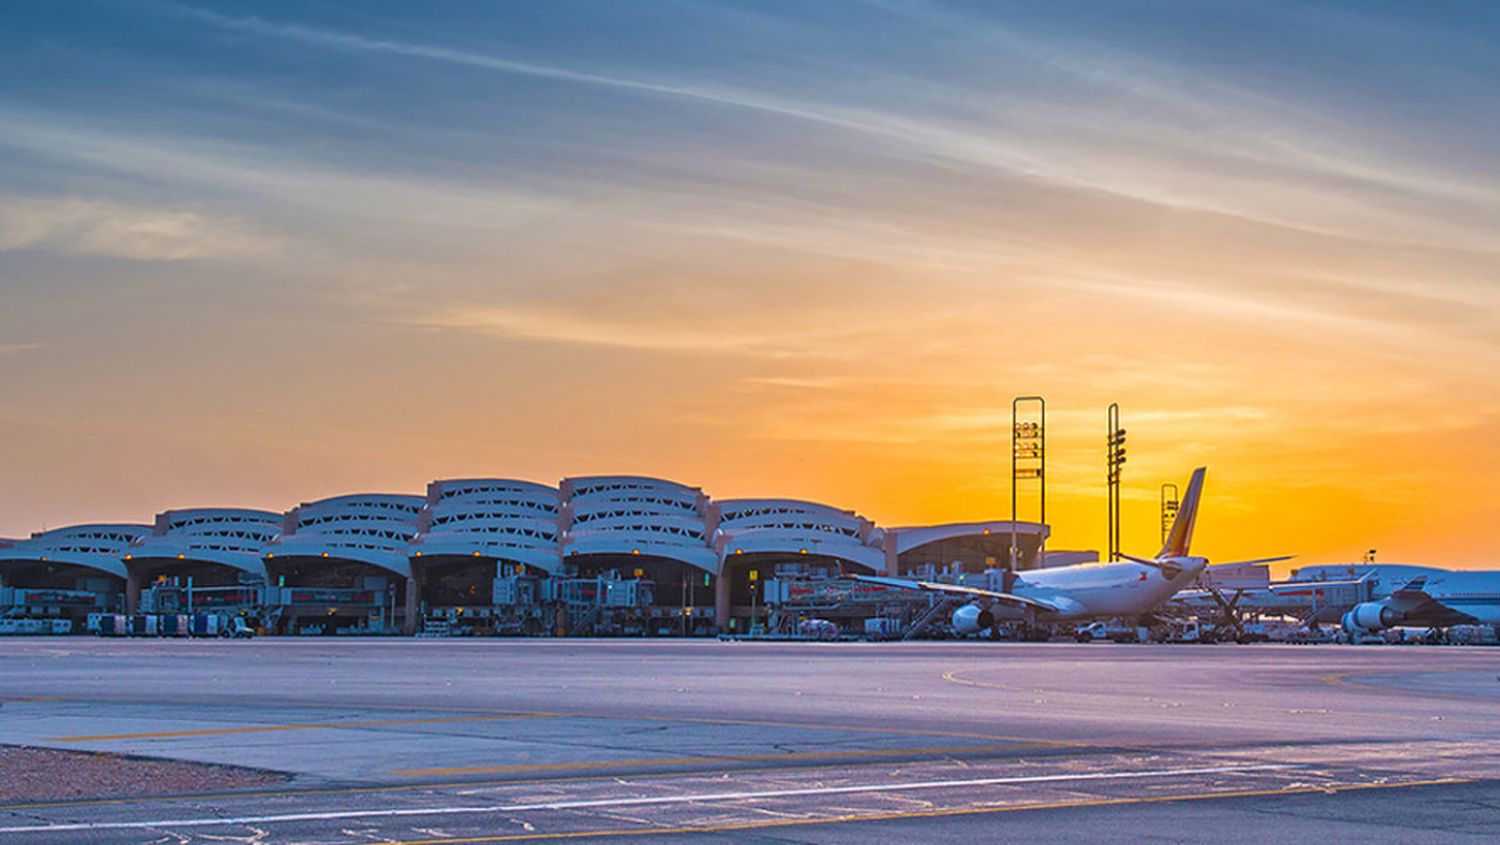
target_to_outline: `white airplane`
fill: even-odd
[[[1039,623],[1070,622],[1099,618],[1139,616],[1149,612],[1186,587],[1190,587],[1208,564],[1207,558],[1188,555],[1201,495],[1206,468],[1198,468],[1192,475],[1173,525],[1160,552],[1153,559],[1125,555],[1126,561],[1076,565],[1008,574],[1004,592],[943,583],[874,576],[855,576],[858,580],[897,588],[927,591],[974,599],[952,612],[952,626],[959,635],[971,635],[991,627],[1003,618]],[[1238,562],[1244,566],[1283,558]]]
[[[1444,628],[1456,625],[1473,624],[1500,626],[1500,571],[1455,571],[1434,570],[1417,575],[1393,591],[1389,596],[1357,604],[1342,617],[1342,628],[1351,635],[1360,632],[1372,633],[1392,626]]]

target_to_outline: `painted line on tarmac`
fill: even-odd
[[[1424,697],[1471,703],[1477,699],[1494,701],[1494,693],[1476,691],[1472,692],[1450,689],[1433,689],[1414,686],[1404,686],[1397,683],[1380,683],[1374,679],[1383,677],[1395,680],[1404,675],[1429,675],[1484,674],[1487,680],[1489,670],[1487,666],[1484,670],[1466,668],[1425,671],[1394,670],[1382,669],[1332,672],[1318,676],[1319,681],[1332,685],[1354,687],[1368,693],[1382,692],[1400,696],[1419,695]],[[1431,717],[1409,717],[1403,717],[1411,721],[1430,721]]]
[[[970,732],[929,730],[843,723],[836,724],[758,719],[742,719],[718,717],[700,717],[685,715],[662,715],[619,713],[606,713],[570,710],[557,713],[559,717],[607,721],[635,721],[787,728],[800,730],[921,736],[957,739],[973,739],[994,742],[1023,742],[1041,745],[1062,747],[1087,745],[1080,742]]]
[[[513,834],[416,840],[390,840],[385,845],[476,845],[486,843],[698,834],[813,826],[951,817],[976,816],[1046,810],[1060,810],[1133,805],[1166,804],[1201,800],[1296,796],[1330,796],[1352,791],[1381,790],[1472,783],[1470,778],[1446,778],[1431,780],[1394,783],[1369,783],[1332,786],[1194,793],[1177,795],[1106,799],[1087,799],[1072,801],[858,815],[853,814],[820,818],[770,820],[713,825]]]
[[[651,782],[684,777],[693,778],[814,771],[838,765],[845,768],[883,765],[886,760],[850,760],[837,763],[811,762],[792,765],[720,767],[716,768],[633,772],[553,777],[523,777],[489,780],[433,781],[381,785],[287,789],[251,789],[210,793],[180,793],[134,797],[92,798],[0,804],[0,812],[51,808],[123,805],[137,805],[212,800],[291,798],[429,791],[433,792],[454,791],[465,795],[508,787],[581,783],[608,781],[623,784],[634,782]],[[1074,748],[1072,753],[1107,752],[1118,750],[1111,747]],[[1001,745],[1005,749],[1027,750],[1031,744]],[[1031,760],[1036,758],[1018,754],[1005,760]],[[1047,755],[1046,759],[1055,759],[1060,755]],[[1050,744],[1041,744],[1041,748],[1051,748]]]
[[[160,739],[289,731],[358,728],[429,724],[436,724],[552,718],[558,718],[558,714],[537,712],[489,715],[335,722],[317,723],[297,723],[220,728],[60,737],[44,737],[44,741],[61,742],[87,742],[144,739]]]
[[[1301,768],[1285,764],[1248,765],[1168,769],[1127,772],[1103,772],[872,784],[838,787],[812,787],[757,791],[744,791],[631,798],[586,799],[507,805],[441,807],[335,811],[254,816],[169,819],[123,822],[87,822],[0,827],[0,834],[12,834],[160,828],[209,827],[350,819],[488,814],[551,810],[595,809],[728,801],[749,801],[781,798],[895,792],[1038,783],[1104,781],[1277,771]]]
[[[608,715],[577,712],[571,712],[564,714],[570,717],[616,721],[660,721],[693,724],[732,725],[883,734],[925,736],[947,738],[1026,742],[1044,745],[1062,747],[1084,744],[1070,741],[1053,740],[968,732],[940,731],[860,725],[816,723],[711,717],[634,715],[624,714]]]
[[[611,798],[548,802],[511,806],[504,809],[509,812],[606,808],[778,798],[908,791],[1033,783],[1117,780],[1210,774],[1238,773],[1292,769],[1297,767],[1284,764],[1258,764],[1243,766],[1157,770],[1138,772],[1108,772],[1018,776],[990,778],[875,784],[835,787],[822,786],[774,790],[727,792],[633,798]]]
[[[1010,743],[1003,745],[969,745],[859,750],[667,757],[589,761],[566,763],[521,764],[393,770],[391,774],[413,777],[528,772],[591,770],[633,766],[642,767],[704,763],[792,761],[821,760],[837,762],[897,757],[951,756],[964,753],[982,753],[1052,747],[1049,743]]]
[[[618,722],[624,721],[659,722],[691,724],[773,727],[818,731],[925,736],[956,739],[974,739],[992,742],[1018,742],[1039,743],[1059,747],[1084,746],[1088,743],[984,733],[862,725],[693,716],[571,711],[542,711],[544,717]],[[346,709],[378,711],[464,713],[487,715],[513,715],[514,711],[462,707],[374,704],[349,704]],[[55,703],[114,705],[147,705],[163,707],[160,699],[117,697],[70,697],[11,698],[7,700]],[[249,703],[236,701],[235,706],[262,709],[324,710],[342,706],[318,701],[309,702]],[[183,699],[169,703],[175,707],[216,707],[224,705],[222,700]]]
[[[959,685],[1002,690],[1007,689],[1004,685],[981,682],[958,677],[958,670],[952,670],[942,673],[941,677],[943,681]]]

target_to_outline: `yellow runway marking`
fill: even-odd
[[[136,804],[235,799],[261,799],[271,797],[298,797],[430,791],[463,790],[471,791],[488,788],[596,782],[606,781],[621,782],[687,777],[715,777],[773,772],[779,773],[816,770],[829,767],[831,763],[819,762],[801,765],[748,767],[670,772],[655,772],[540,778],[516,778],[493,780],[409,783],[370,786],[337,787],[317,789],[275,789],[197,794],[174,794],[136,797],[84,799],[8,804],[0,804],[0,811],[54,807]],[[843,766],[880,765],[881,760],[847,761],[837,764]],[[1004,748],[1026,748],[1025,744],[1015,744]]]
[[[1003,685],[983,682],[960,677],[959,670],[949,670],[940,675],[943,681],[957,685],[999,690],[1007,690],[1012,689]],[[1083,742],[1060,740],[1048,740],[1049,744],[1060,747],[1074,747],[1087,745]]]
[[[391,841],[387,845],[460,845],[464,844],[618,837],[635,837],[683,834],[697,834],[793,827],[1009,813],[1032,811],[1168,803],[1202,800],[1325,794],[1329,795],[1354,791],[1392,789],[1470,783],[1472,778],[1445,778],[1412,782],[1355,784],[1342,786],[1249,790],[1131,798],[1097,799],[990,807],[834,816],[822,818],[758,821],[713,825],[516,834],[490,836]]]
[[[299,723],[204,729],[42,738],[47,741],[60,742],[84,742],[139,739],[157,739],[289,731],[378,727],[423,724],[436,724],[547,718],[556,718],[558,714],[544,713],[515,713],[507,714],[409,719],[374,720],[316,723]]]
[[[609,720],[614,721],[645,721],[719,725],[735,725],[878,734],[925,736],[944,738],[985,740],[991,742],[1022,742],[1047,744],[1051,741],[1020,737],[982,733],[895,728],[866,725],[807,723],[780,721],[680,716],[613,715],[581,712],[569,712],[562,715],[572,718]]]
[[[1356,688],[1367,694],[1377,694],[1381,693],[1405,696],[1415,695],[1451,701],[1472,702],[1476,699],[1493,700],[1493,695],[1481,692],[1465,692],[1458,690],[1438,690],[1379,684],[1364,679],[1385,676],[1406,674],[1398,671],[1382,669],[1378,670],[1345,671],[1328,673],[1319,676],[1317,680],[1329,684]],[[1454,669],[1423,673],[1421,674],[1460,674],[1475,671],[1467,669]],[[1421,722],[1430,721],[1429,716],[1402,716],[1404,720]]]
[[[943,738],[984,740],[990,742],[1046,742],[1029,738],[984,733],[884,727],[869,725],[815,723],[787,721],[700,717],[693,716],[624,714],[583,711],[558,711],[538,714],[548,718],[569,718],[614,721],[631,721],[718,725],[736,725],[877,734],[924,736]],[[351,705],[351,709],[411,712],[440,712],[509,715],[512,711],[498,711],[493,709],[450,707],[425,707],[379,704]],[[117,705],[161,705],[161,701],[152,699],[60,697],[28,700],[63,703]],[[326,702],[292,702],[271,704],[256,703],[256,708],[312,710],[330,708]],[[181,701],[173,704],[179,707],[217,706],[217,702]]]
[[[678,765],[697,763],[754,762],[806,760],[821,760],[836,762],[908,756],[952,755],[963,753],[988,752],[1050,747],[1050,743],[1033,742],[982,746],[978,745],[814,752],[803,752],[646,758],[623,760],[608,760],[567,763],[526,764],[396,770],[391,774],[406,776],[434,776],[518,772],[604,769],[616,767]]]
[[[958,676],[958,670],[950,670],[942,674],[942,679],[947,682],[960,685],[1003,690],[1007,688],[1004,685],[987,683],[965,679]]]

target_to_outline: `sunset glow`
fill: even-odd
[[[145,521],[169,506],[222,504],[277,509],[348,491],[422,492],[431,479],[490,475],[548,482],[583,473],[642,473],[700,486],[717,497],[794,496],[856,509],[883,525],[1008,518],[1010,398],[1039,392],[1048,398],[1051,547],[1105,547],[1105,406],[1119,401],[1130,444],[1124,479],[1124,548],[1150,554],[1159,543],[1158,485],[1210,467],[1196,548],[1215,560],[1297,553],[1299,563],[1354,560],[1371,548],[1384,560],[1491,569],[1500,457],[1500,79],[1500,6],[1270,2],[1210,13],[1193,4],[1153,6],[953,3],[516,3],[480,16],[477,5],[221,3],[31,4],[7,12],[0,53],[0,537],[81,521]]]

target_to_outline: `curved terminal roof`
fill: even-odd
[[[276,557],[325,558],[356,562],[378,567],[403,576],[411,576],[407,547],[418,532],[419,517],[427,501],[425,497],[393,494],[354,494],[306,503],[290,512],[285,519],[286,531],[264,549],[264,559],[273,561]]]
[[[128,576],[122,557],[132,542],[151,533],[151,526],[132,524],[84,524],[35,533],[29,539],[17,541],[9,547],[0,549],[0,569],[9,564],[57,563],[88,568],[123,579]]]
[[[560,523],[566,527],[560,543],[566,557],[585,555],[646,555],[674,560],[716,574],[720,571],[720,559],[713,547],[705,518],[709,501],[700,489],[665,480],[638,476],[592,476],[564,479],[560,488],[563,506]]]
[[[853,512],[818,503],[787,499],[763,499],[724,500],[714,503],[718,519],[714,543],[722,562],[732,556],[747,554],[814,554],[840,559],[873,571],[880,571],[885,565],[885,555],[881,544],[883,536],[873,524]]]
[[[759,517],[786,514],[821,514],[833,518],[846,518],[856,521],[860,519],[854,511],[838,508],[828,504],[796,499],[772,498],[739,498],[715,500],[721,519],[728,521],[741,521]]]
[[[413,558],[428,556],[475,556],[501,559],[536,567],[553,574],[561,573],[558,489],[543,485],[507,479],[465,479],[433,482],[429,487],[428,503],[422,515],[423,531],[411,542],[410,551]]]
[[[1043,539],[1050,535],[1050,527],[1039,523],[1003,521],[950,523],[927,526],[916,526],[886,529],[887,536],[894,536],[895,551],[900,554],[930,543],[954,538],[995,535],[1010,536],[1013,527],[1019,537]]]
[[[304,503],[294,510],[297,530],[328,521],[340,521],[356,516],[397,520],[414,520],[427,503],[423,496],[396,494],[350,494]]]
[[[534,496],[551,500],[555,512],[559,492],[557,487],[523,480],[509,479],[450,479],[435,481],[428,485],[428,504],[437,503],[448,499],[479,496]]]
[[[205,508],[166,511],[159,515],[151,535],[136,540],[125,552],[125,560],[139,566],[166,560],[217,564],[264,578],[267,572],[261,557],[263,551],[280,532],[283,525],[283,515],[274,512],[234,508]]]
[[[616,475],[612,476],[581,476],[564,479],[560,487],[565,498],[582,499],[636,494],[673,495],[695,501],[703,499],[703,491],[699,488],[668,480],[644,476]]]

